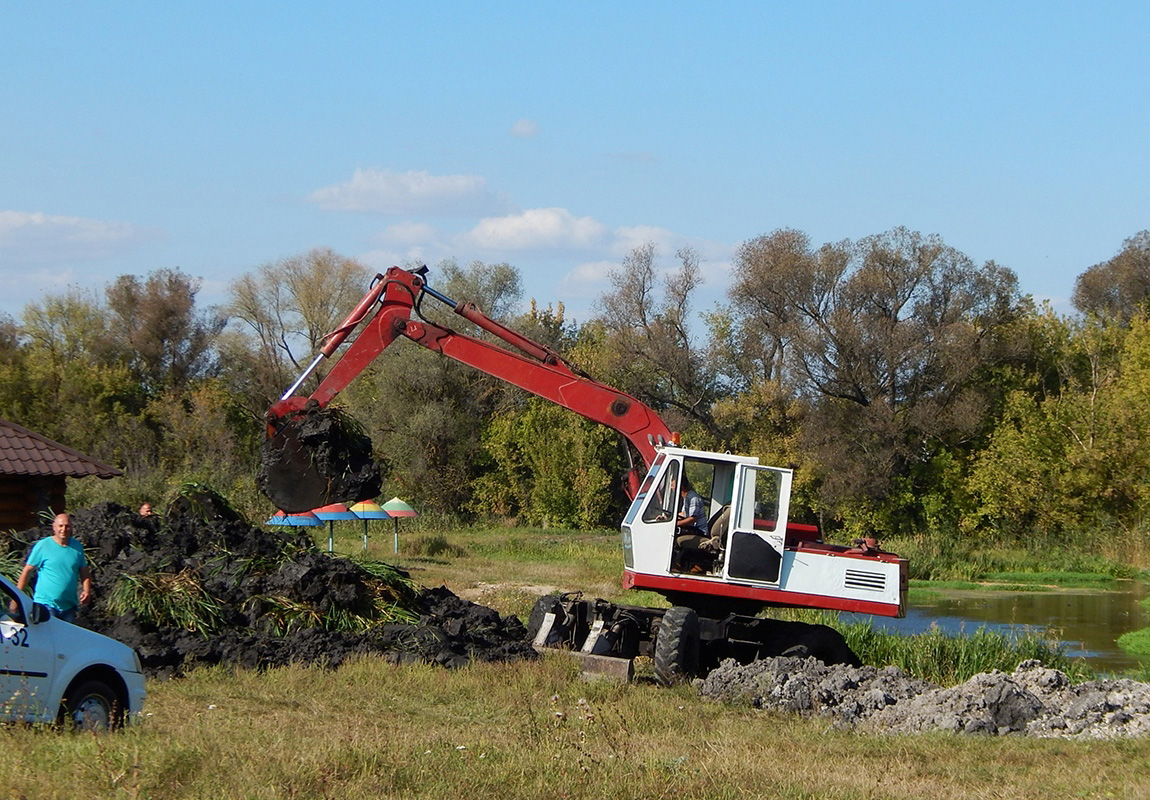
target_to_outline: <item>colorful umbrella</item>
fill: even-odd
[[[394,547],[394,552],[398,553],[399,532],[398,523],[399,517],[415,517],[419,515],[409,504],[397,497],[393,497],[392,499],[384,503],[382,507],[384,511],[395,520]]]
[[[311,512],[306,512],[290,514],[278,510],[264,523],[268,525],[290,526],[297,527],[308,527],[321,525],[322,521]]]
[[[334,539],[334,520],[349,520],[359,518],[347,506],[342,503],[333,503],[313,510],[312,513],[321,520],[328,522],[329,528],[329,553],[333,553]]]
[[[389,514],[379,505],[373,501],[368,500],[358,502],[351,506],[350,511],[357,517],[363,520],[364,531],[363,536],[363,550],[367,551],[368,520],[381,520],[389,518]]]

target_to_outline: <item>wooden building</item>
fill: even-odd
[[[109,478],[121,475],[121,471],[13,423],[0,419],[0,530],[23,530],[42,523],[41,514],[54,514],[66,511],[66,478],[93,476]]]

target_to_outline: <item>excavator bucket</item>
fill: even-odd
[[[260,490],[280,509],[289,513],[299,513],[336,502],[351,503],[376,497],[381,489],[381,476],[377,463],[373,460],[371,441],[350,417],[336,409],[314,406],[270,421],[268,436],[262,445],[257,480]]]

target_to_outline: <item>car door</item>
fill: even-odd
[[[51,688],[51,673],[54,668],[55,656],[54,636],[51,627],[57,620],[48,620],[37,625],[28,624],[33,602],[5,580],[0,582],[0,697],[0,713],[7,719],[36,720],[54,717],[54,705],[47,695]]]

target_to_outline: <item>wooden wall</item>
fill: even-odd
[[[61,476],[24,476],[0,475],[0,531],[11,530],[24,530],[44,523],[40,513],[49,513],[53,515],[66,511],[65,488],[65,478]]]

